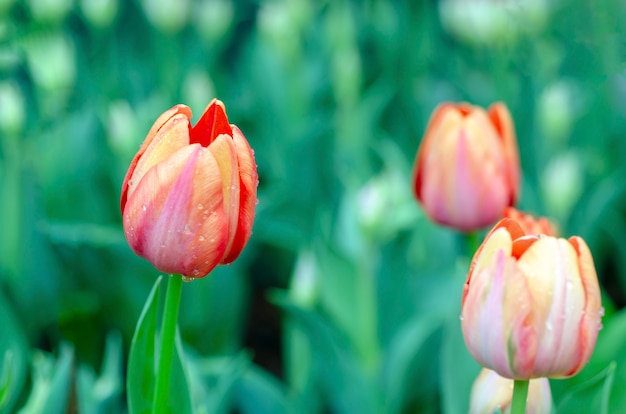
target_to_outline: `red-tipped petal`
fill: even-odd
[[[223,186],[223,207],[226,217],[228,232],[228,239],[226,247],[225,254],[228,254],[232,245],[237,227],[240,199],[240,193],[239,170],[237,161],[236,150],[232,138],[228,135],[222,134],[215,139],[208,149],[216,159],[219,169]]]
[[[230,263],[238,257],[251,235],[257,201],[257,189],[258,183],[257,166],[255,160],[253,151],[238,127],[232,125],[233,140],[235,147],[239,169],[240,189],[240,195],[239,212],[237,228],[230,248],[222,262],[224,264]]]
[[[207,107],[197,124],[192,128],[191,132],[190,143],[198,143],[207,148],[219,135],[224,134],[232,136],[232,130],[227,118],[224,105],[221,101],[214,99]]]

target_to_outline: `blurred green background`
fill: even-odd
[[[626,277],[626,34],[626,3],[616,0],[436,1],[160,0],[0,0],[0,412],[125,412],[124,369],[134,326],[158,272],[128,248],[122,231],[119,197],[122,178],[154,119],[177,102],[189,105],[197,117],[214,96],[224,101],[230,121],[239,126],[255,150],[260,182],[254,234],[240,258],[231,266],[218,268],[208,277],[185,285],[179,322],[190,362],[196,412],[293,413],[467,413],[470,386],[479,368],[464,348],[459,321],[461,293],[470,253],[462,236],[429,222],[412,196],[411,176],[413,160],[431,111],[442,101],[467,101],[484,106],[503,100],[513,113],[524,175],[520,208],[555,220],[563,235],[580,234],[591,246],[604,293],[607,314],[591,364],[576,378],[552,381],[555,412],[626,412],[626,395],[619,391],[626,383]]]

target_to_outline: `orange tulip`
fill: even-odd
[[[165,112],[157,119],[131,163],[122,186],[121,205],[125,235],[133,251],[148,260],[158,269],[164,272],[181,274],[188,277],[205,277],[217,264],[228,264],[237,258],[250,237],[254,216],[258,179],[253,151],[239,129],[228,122],[223,103],[214,99],[207,107],[196,125],[190,126],[191,111],[186,105],[177,105]]]
[[[462,330],[468,350],[479,363],[505,377],[522,380],[539,377],[569,377],[579,372],[588,361],[594,349],[603,313],[598,281],[591,253],[583,239],[579,237],[564,239],[541,235],[527,235],[516,221],[504,218],[489,233],[473,258],[467,278],[462,299]]]
[[[494,414],[498,409],[505,414],[510,413],[513,393],[513,380],[499,376],[496,372],[487,369],[483,369],[475,381],[473,385],[471,393],[469,414]],[[526,414],[550,414],[552,406],[552,399],[549,381],[547,378],[538,378],[530,381],[528,391],[526,410]]]
[[[549,236],[557,236],[558,232],[556,226],[546,218],[544,217],[535,218],[534,216],[524,213],[512,207],[507,207],[504,211],[504,217],[512,219],[518,222],[526,234],[535,234],[533,235],[543,234]]]
[[[434,222],[466,232],[476,230],[492,224],[500,218],[505,207],[514,205],[518,197],[520,168],[518,152],[512,118],[505,105],[501,103],[493,104],[487,112],[482,108],[465,103],[457,104],[446,103],[439,106],[432,115],[417,155],[414,170],[414,193],[428,215]]]

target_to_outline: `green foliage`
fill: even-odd
[[[444,101],[468,101],[481,105],[504,100],[515,120],[523,171],[521,208],[554,219],[563,235],[579,234],[589,243],[601,281],[607,313],[591,362],[576,378],[551,381],[556,413],[574,413],[580,406],[607,413],[626,412],[626,398],[618,389],[626,380],[626,237],[626,139],[626,89],[623,23],[626,9],[619,0],[498,1],[499,8],[487,8],[490,2],[434,1],[181,0],[175,3],[155,0],[0,1],[0,412],[143,412],[151,405],[159,295],[155,269],[129,249],[123,236],[119,207],[120,184],[133,156],[157,116],[178,102],[189,104],[197,117],[214,96],[225,102],[230,121],[239,126],[254,149],[261,182],[253,236],[238,261],[184,287],[177,350],[179,412],[210,413],[459,413],[467,412],[470,388],[479,368],[466,351],[460,331],[460,299],[471,252],[454,232],[430,224],[412,195],[411,172],[416,150],[433,107]],[[454,9],[460,4],[482,3],[483,11]]]

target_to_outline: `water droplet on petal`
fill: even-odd
[[[601,318],[602,317],[605,315],[605,310],[602,306],[599,310],[599,314]]]
[[[192,277],[182,276],[182,281],[185,282],[191,282],[195,279]],[[196,271],[198,270],[194,270],[194,272]]]
[[[191,232],[191,229],[189,225],[187,223],[184,228],[184,232],[188,233]]]
[[[546,321],[546,328],[548,331],[552,331],[553,329],[553,327],[551,321]]]
[[[205,237],[201,235],[198,237],[198,240],[202,242],[203,241],[205,240]]]
[[[165,248],[165,243],[163,242],[161,242],[160,245],[161,248]]]
[[[569,290],[573,288],[573,282],[570,280],[568,280],[566,284],[566,288]]]
[[[459,318],[462,322],[464,320],[464,316],[462,315],[460,315]]]
[[[197,269],[193,269],[192,274],[196,276],[200,275],[200,271]]]
[[[147,210],[147,207],[144,203],[142,206],[142,210],[145,211]]]
[[[199,211],[200,210],[203,210],[204,208],[204,207],[202,203],[198,203],[197,207]]]

